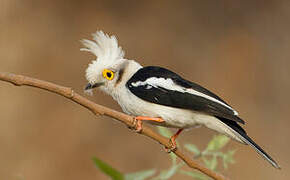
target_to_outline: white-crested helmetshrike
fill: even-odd
[[[168,127],[179,128],[177,132],[170,140],[174,149],[176,146],[175,140],[180,132],[184,129],[202,125],[225,135],[241,143],[252,146],[257,152],[276,168],[280,168],[278,164],[259,146],[249,137],[245,131],[239,124],[244,124],[244,121],[239,117],[237,112],[227,103],[215,94],[195,83],[186,80],[177,74],[165,68],[153,66],[142,67],[138,62],[124,58],[125,53],[119,45],[115,36],[110,36],[98,30],[93,36],[94,41],[86,40],[82,40],[85,47],[80,50],[92,52],[97,58],[90,63],[86,71],[86,77],[89,82],[85,89],[90,90],[97,87],[104,92],[112,96],[119,104],[124,112],[135,117],[137,131],[142,131],[142,120],[157,125]]]

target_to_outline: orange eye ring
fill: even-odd
[[[114,77],[114,72],[110,70],[106,69],[104,69],[102,75],[103,73],[103,77],[109,80],[112,80]]]

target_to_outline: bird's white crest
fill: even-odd
[[[118,60],[122,60],[125,54],[121,47],[119,45],[118,47],[118,42],[115,36],[110,36],[102,31],[97,31],[96,33],[92,34],[93,38],[94,41],[84,39],[82,42],[85,47],[80,49],[82,51],[86,51],[90,52],[96,56],[97,58],[90,63],[86,71],[86,78],[87,78],[89,82],[93,83],[97,80],[95,79],[98,75],[100,68],[105,68],[114,64],[117,63]]]

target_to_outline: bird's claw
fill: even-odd
[[[177,150],[177,146],[175,140],[171,138],[170,138],[169,142],[170,146],[169,148],[165,147],[166,152],[169,153],[173,152]]]
[[[137,133],[141,133],[143,128],[142,127],[142,121],[137,119],[135,116],[133,123],[134,129],[134,131]]]

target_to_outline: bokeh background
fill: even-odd
[[[290,61],[290,2],[286,0],[258,1],[254,0],[232,1],[227,0],[219,1],[116,1],[111,0],[101,1],[53,0],[47,1],[25,0],[0,0],[0,71],[22,74],[57,83],[69,87],[82,94],[86,81],[84,75],[87,65],[94,57],[87,53],[78,51],[82,46],[79,40],[85,38],[91,38],[91,33],[100,30],[116,35],[128,58],[137,60],[144,65],[157,65],[166,67],[181,74],[188,79],[197,82],[218,94],[239,111],[241,116],[248,123],[244,127],[253,138],[281,164],[282,170],[275,170],[251,148],[232,141],[226,148],[238,150],[235,156],[236,162],[226,171],[220,169],[223,174],[234,179],[289,179],[290,175],[289,139]],[[26,87],[16,87],[0,81],[0,179],[11,180],[56,180],[99,179],[109,179],[95,168],[91,159],[95,155],[123,172],[132,172],[151,168],[162,169],[170,166],[169,157],[160,145],[143,136],[135,134],[120,123],[105,117],[96,117],[86,109],[59,96],[37,89]],[[179,139],[181,143],[190,142],[204,148],[215,132],[202,128],[184,132]],[[99,92],[95,92],[95,96],[87,98],[120,111],[119,106],[109,97]],[[171,179],[191,179],[182,175],[176,175]]]

